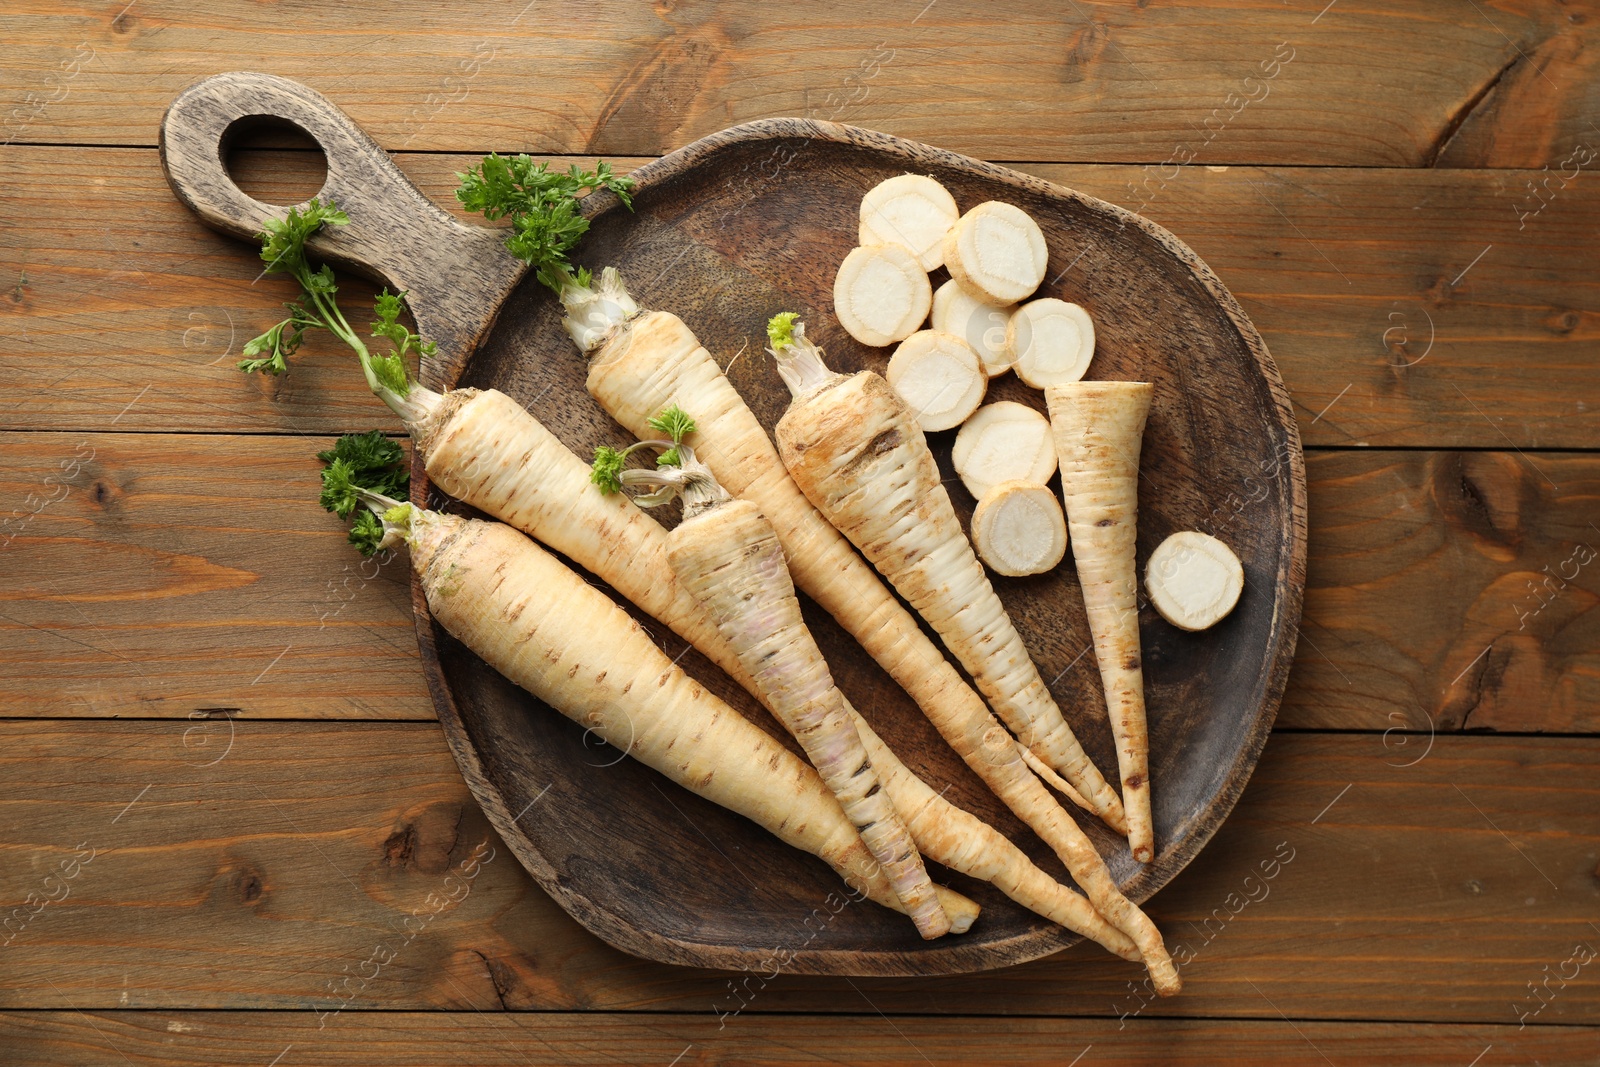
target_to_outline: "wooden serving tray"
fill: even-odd
[[[574,259],[585,266],[618,265],[641,306],[676,312],[696,331],[766,426],[775,424],[789,397],[763,350],[765,320],[778,310],[799,310],[836,370],[884,369],[889,352],[854,343],[831,316],[832,277],[856,239],[859,199],[879,180],[907,171],[930,174],[948,186],[963,210],[990,198],[1016,203],[1041,223],[1051,251],[1043,294],[1083,303],[1097,321],[1098,349],[1089,378],[1147,380],[1156,385],[1141,465],[1139,559],[1171,532],[1194,527],[1220,535],[1242,558],[1248,581],[1238,609],[1214,630],[1192,635],[1141,612],[1158,857],[1143,868],[1097,820],[1080,819],[1131,899],[1145,901],[1196,856],[1235,804],[1271,728],[1292,658],[1304,584],[1305,492],[1302,454],[1289,400],[1261,338],[1212,271],[1167,230],[1113,205],[1000,167],[866,130],[792,118],[735,126],[640,168],[633,212],[602,192],[584,202],[593,225]],[[682,965],[856,975],[936,975],[994,968],[1048,955],[1078,940],[984,885],[934,866],[934,875],[978,900],[985,910],[969,934],[923,943],[903,917],[869,903],[837,907],[841,885],[827,866],[626,758],[504,680],[433,624],[414,582],[419,643],[440,720],[467,782],[505,842],[546,891],[590,930],[625,952]],[[221,165],[229,132],[260,118],[294,123],[321,143],[329,169],[321,194],[349,212],[350,224],[314,238],[313,254],[407,292],[419,328],[441,351],[422,371],[427,385],[497,387],[519,400],[578,454],[628,437],[584,391],[585,366],[561,328],[559,303],[503,249],[495,229],[459,224],[420,194],[346,116],[312,89],[274,76],[235,72],[204,80],[177,97],[162,124],[162,159],[174,191],[210,226],[252,241],[265,217],[285,211],[245,196]],[[989,821],[1065,882],[1065,869],[964,766],[905,695],[832,621],[808,604],[806,614],[844,692],[912,769],[953,802]],[[1039,667],[1092,758],[1116,780],[1112,741],[1076,576],[1066,563],[1049,576],[994,581]],[[750,698],[691,650],[680,665],[777,736],[783,733]],[[1043,397],[1009,375],[992,383],[989,396],[1043,407]],[[953,477],[947,484],[964,520],[975,503]],[[674,658],[686,647],[663,626],[647,624]],[[420,463],[413,469],[413,500],[431,496]],[[930,437],[946,472],[952,432]]]

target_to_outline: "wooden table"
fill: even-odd
[[[1595,290],[1600,209],[1600,6],[1584,0],[1108,4],[673,4],[254,5],[230,0],[13,0],[1,14],[0,122],[0,658],[0,903],[12,911],[0,960],[0,1061],[33,1064],[968,1063],[1577,1064],[1600,1058],[1600,726],[1600,307]],[[1275,734],[1241,803],[1203,855],[1149,906],[1170,942],[1193,953],[1181,999],[1141,1000],[1135,968],[1088,947],[999,973],[925,981],[781,977],[739,1011],[728,975],[651,965],[609,949],[558,910],[501,849],[462,901],[411,932],[399,925],[477,845],[496,842],[447,753],[419,672],[404,569],[364,570],[313,498],[314,452],[334,433],[389,424],[337,349],[318,338],[281,381],[241,375],[231,365],[290,292],[239,244],[205,230],[168,193],[154,146],[162,108],[193,79],[236,68],[301,78],[348,110],[431,197],[451,207],[452,174],[489,149],[636,164],[721,127],[765,115],[812,115],[877,128],[1018,167],[1144,212],[1188,241],[1236,293],[1267,339],[1298,408],[1311,486],[1310,570],[1298,656]],[[320,156],[292,138],[234,152],[237,179],[262,199],[288,204],[319,187]]]

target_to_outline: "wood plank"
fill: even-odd
[[[1600,438],[1600,365],[1591,356],[1600,316],[1593,277],[1550,265],[1585,262],[1584,238],[1600,221],[1600,186],[1576,179],[1535,216],[1521,187],[1533,173],[1188,167],[1163,184],[1130,167],[1025,164],[1021,168],[1144,212],[1185,239],[1221,275],[1262,331],[1294,398],[1307,445],[1584,449]],[[366,392],[350,358],[326,337],[313,337],[282,379],[247,378],[232,368],[245,341],[275,320],[291,291],[281,278],[258,278],[259,263],[246,245],[208,232],[173,199],[151,150],[98,149],[94,197],[82,198],[83,149],[0,148],[0,177],[20,205],[16,223],[0,250],[0,334],[9,356],[0,368],[0,426],[23,429],[171,429],[322,432],[380,424],[387,414]],[[288,203],[317,189],[316,157],[308,152],[237,153],[238,171],[255,195]],[[453,207],[454,175],[476,157],[406,154],[397,161],[435,202]],[[368,307],[372,288],[351,278],[343,297],[349,309]],[[1073,267],[1092,290],[1097,252]]]
[[[1140,7],[1090,0],[1067,9],[1044,3],[1011,5],[1002,20],[976,0],[913,1],[864,16],[858,5],[622,5],[601,10],[570,0],[529,9],[524,0],[387,9],[380,24],[350,18],[343,11],[282,10],[238,3],[142,0],[136,8],[37,1],[9,6],[0,28],[10,47],[0,86],[7,140],[150,146],[163,108],[181,88],[203,76],[232,69],[266,70],[302,80],[336,100],[386,148],[467,151],[495,148],[566,153],[659,154],[730,124],[773,115],[806,115],[875,128],[987,158],[1160,162],[1187,151],[1203,162],[1526,167],[1555,163],[1592,132],[1600,107],[1593,80],[1594,22],[1554,0],[1484,2],[1475,13],[1443,0],[1416,0],[1400,5],[1246,5],[1233,0]]]
[[[1600,456],[1496,452],[1380,453],[1347,452],[1309,456],[1310,526],[1307,587],[1300,642],[1280,725],[1393,730],[1383,741],[1397,765],[1420,757],[1434,731],[1472,730],[1593,732],[1600,728],[1600,576]]]
[[[418,664],[404,564],[363,565],[313,496],[320,437],[6,433],[0,444],[0,661],[8,665],[0,716],[187,716],[210,707],[248,718],[433,718]],[[1430,732],[1461,730],[1595,732],[1600,729],[1600,570],[1582,561],[1600,549],[1600,458],[1583,453],[1374,452],[1312,453],[1308,465],[1311,524],[1304,623],[1279,726],[1387,731],[1395,763],[1413,759]],[[1213,529],[1227,538],[1227,501]]]
[[[1458,1067],[1487,1049],[1548,1067],[1590,1065],[1600,1029],[1584,1027],[1448,1025],[1168,1019],[1109,1020],[1013,1018],[949,1019],[933,1017],[862,1015],[819,1019],[752,1015],[720,1029],[715,1019],[675,1015],[598,1013],[485,1014],[468,1012],[356,1014],[318,1030],[314,1014],[215,1012],[56,1011],[0,1014],[0,1037],[26,1062],[73,1067],[103,1064],[119,1057],[131,1064],[259,1067],[281,1054],[283,1066],[381,1064],[387,1067],[432,1067],[535,1062],[553,1067],[672,1063],[685,1067],[730,1063],[770,1065],[834,1063],[876,1067],[914,1063],[969,1065],[979,1047],[987,1064],[1059,1066],[1078,1054],[1085,1065],[1138,1065],[1157,1062],[1175,1067],[1211,1067],[1225,1054],[1230,1064],[1276,1067],[1404,1063],[1427,1067]]]
[[[433,718],[411,620],[409,563],[365,561],[346,543],[338,521],[317,506],[319,451],[333,439],[306,437],[230,438],[190,435],[9,433],[0,459],[0,646],[8,670],[0,703],[10,715],[133,716],[247,715],[358,718]]]
[[[29,892],[66,896],[16,926],[0,981],[0,1008],[238,1008],[357,1009],[733,1011],[729,976],[635,961],[603,945],[555,908],[501,848],[462,889],[463,863],[497,845],[432,724],[233,723],[232,748],[185,746],[186,722],[13,722],[0,725],[0,773],[10,786],[0,802],[0,899],[20,906]],[[1154,1016],[1511,1022],[1540,1005],[1527,988],[1560,970],[1577,944],[1600,945],[1593,912],[1595,860],[1600,859],[1600,739],[1440,738],[1424,761],[1396,769],[1372,735],[1278,735],[1272,740],[1240,805],[1202,856],[1149,906],[1185,969],[1185,994],[1147,1009]],[[751,1012],[1079,1015],[1118,1019],[1141,1009],[1135,967],[1082,945],[1052,958],[990,974],[933,979],[837,979],[783,975],[748,986]],[[1600,1022],[1600,990],[1592,967],[1545,1001],[1537,1022]],[[78,848],[98,850],[74,879],[53,886],[43,880]]]

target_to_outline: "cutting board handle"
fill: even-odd
[[[228,175],[224,161],[229,131],[242,122],[269,120],[292,123],[318,142],[327,159],[327,178],[318,196],[334,202],[349,215],[349,225],[324,228],[307,243],[314,256],[406,292],[421,335],[438,344],[438,355],[423,366],[422,381],[436,389],[455,385],[467,356],[492,323],[497,310],[527,267],[505,249],[499,231],[458,222],[423,195],[369,136],[320,93],[290,79],[260,73],[232,72],[211,76],[187,88],[172,102],[161,123],[160,152],[163,168],[175,194],[211,228],[255,243],[267,217],[283,218],[288,207],[264,204],[243,192]]]

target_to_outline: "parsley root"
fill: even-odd
[[[1148,740],[1137,602],[1136,551],[1137,481],[1142,438],[1153,389],[1149,383],[1094,381],[1049,386],[1046,397],[1057,450],[1071,544],[1115,739],[1132,855],[1145,864],[1155,855],[1148,760]]]

